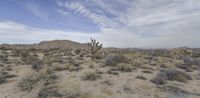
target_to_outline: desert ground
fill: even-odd
[[[107,48],[103,48],[92,58],[91,54],[87,47],[81,46],[77,43],[72,47],[47,47],[59,44],[55,43],[51,44],[42,43],[43,48],[37,48],[31,47],[25,48],[26,45],[20,46],[13,45],[5,47],[5,45],[0,47],[0,98],[200,98],[200,49],[185,48],[163,49],[127,49]],[[64,42],[61,46],[64,46]],[[69,42],[68,44],[73,42]]]

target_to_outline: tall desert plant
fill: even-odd
[[[101,44],[97,41],[96,40],[91,38],[90,40],[92,41],[88,43],[88,47],[90,52],[91,52],[92,58],[93,60],[95,56],[98,51],[102,48],[103,44]]]

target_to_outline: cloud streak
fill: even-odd
[[[87,0],[88,3],[83,3],[76,0],[70,2],[64,2],[66,9],[70,9],[75,10],[73,12],[83,17],[87,17],[96,22],[100,26],[101,30],[100,34],[96,34],[101,38],[99,40],[105,41],[109,46],[126,47],[177,47],[181,46],[200,47],[198,44],[200,35],[198,32],[200,29],[198,28],[200,25],[200,1],[194,0],[150,0],[152,1],[146,0],[116,0],[115,2],[104,0],[99,1],[95,0]],[[99,10],[103,13],[97,13],[96,10]],[[95,8],[91,8],[91,5],[95,5]],[[76,6],[73,6],[75,2]]]

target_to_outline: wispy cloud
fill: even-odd
[[[103,11],[99,9],[97,12],[97,9],[93,10],[89,8],[89,6],[90,5],[86,6],[85,5],[78,2],[66,2],[63,4],[58,4],[66,8],[67,10],[71,10],[72,12],[73,13],[74,13],[79,16],[88,18],[90,19],[101,26],[101,28],[119,27],[121,26],[120,23],[119,24],[117,20],[115,20],[109,19],[112,18],[102,14],[104,12],[100,12]],[[71,13],[68,11],[63,11],[64,10],[60,11],[63,13],[61,14]]]
[[[48,19],[49,13],[46,11],[42,10],[42,8],[38,5],[34,3],[26,3],[26,7],[37,17],[43,20],[48,21],[49,17]]]

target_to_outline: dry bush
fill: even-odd
[[[39,92],[37,98],[48,98],[52,97],[55,98],[53,97],[64,98],[62,96],[64,95],[60,94],[56,88],[56,87],[49,86],[51,87],[49,87],[45,86],[43,87],[39,90]]]
[[[6,82],[6,78],[4,74],[1,72],[0,73],[0,84],[5,83]]]
[[[94,72],[90,71],[92,72],[87,72],[84,74],[85,75],[81,77],[83,81],[84,80],[94,81],[101,78],[101,75],[100,75],[95,72]]]
[[[191,76],[184,72],[174,69],[164,69],[166,70],[161,70],[156,76],[155,78],[151,80],[151,81],[156,84],[160,84],[163,85],[161,84],[166,84],[167,80],[174,81],[183,82],[187,82],[187,80],[192,80]]]
[[[118,71],[127,72],[132,72],[133,68],[134,67],[129,64],[123,63],[118,63],[117,66]]]
[[[0,84],[5,83],[9,77],[10,78],[16,77],[16,75],[9,74],[8,72],[4,71],[0,71]]]
[[[47,85],[53,83],[56,78],[57,78],[49,68],[46,67],[44,68],[38,72],[34,72],[22,78],[18,83],[18,88],[19,86],[22,91],[27,91],[25,90],[31,91],[34,87],[35,86],[39,83],[39,82],[45,84],[43,85]]]
[[[148,79],[143,76],[136,76],[136,79],[146,80]]]
[[[180,64],[176,64],[176,67],[184,70],[188,72],[194,71],[191,69],[197,69],[200,64],[200,60],[195,58],[185,57],[186,58],[182,58],[182,59],[184,63]]]
[[[38,70],[42,69],[43,65],[43,62],[41,60],[37,59],[36,61],[32,63],[32,69],[37,70],[35,71],[40,71]]]
[[[135,92],[133,88],[130,88],[132,87],[128,85],[124,85],[123,88],[124,92],[128,94],[134,94]]]
[[[31,91],[36,84],[41,80],[45,78],[45,74],[39,73],[33,73],[30,75],[28,75],[24,77],[19,81],[18,86],[18,88],[19,86],[22,91],[27,91],[25,90]]]
[[[127,59],[124,55],[116,54],[109,54],[111,55],[107,55],[105,58],[104,65],[109,66],[115,66],[119,63],[129,63],[128,57]]]
[[[167,78],[165,74],[161,72],[157,74],[156,77],[155,77],[150,81],[158,85],[163,85],[167,83]]]
[[[82,50],[80,49],[76,49],[75,52],[77,55],[81,53]]]

